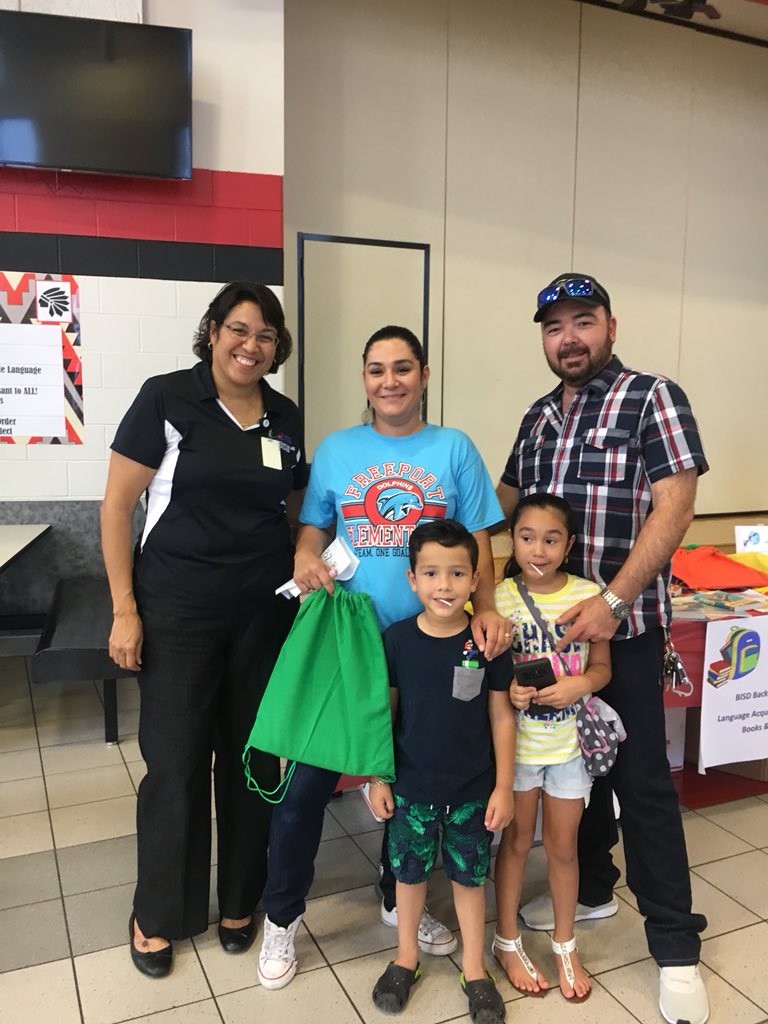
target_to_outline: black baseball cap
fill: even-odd
[[[537,295],[537,310],[533,319],[535,323],[540,323],[551,306],[558,302],[573,299],[594,307],[604,306],[610,317],[611,313],[610,298],[605,288],[591,275],[568,272],[558,276]]]

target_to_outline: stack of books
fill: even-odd
[[[747,615],[768,614],[768,595],[751,590],[735,592],[717,590],[713,591],[700,591],[672,596],[672,611],[673,619],[680,620],[707,621]]]

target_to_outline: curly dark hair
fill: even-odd
[[[286,327],[283,309],[277,297],[270,288],[262,284],[240,281],[235,281],[224,286],[211,302],[201,320],[194,337],[193,352],[202,360],[210,364],[213,358],[209,346],[211,325],[221,326],[233,308],[243,302],[250,301],[258,306],[266,324],[277,331],[278,337],[274,361],[268,373],[273,373],[286,362],[292,351],[293,344],[291,335]]]

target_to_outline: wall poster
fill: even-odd
[[[78,282],[70,275],[0,272],[0,442],[8,444],[82,444],[84,439],[83,391],[80,352],[80,315]]]
[[[768,758],[768,616],[761,615],[707,622],[702,699],[699,764],[700,771],[713,766]]]

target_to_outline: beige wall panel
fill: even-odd
[[[480,0],[471,4],[453,0],[450,14],[444,386],[444,423],[464,429],[475,440],[494,480],[501,474],[525,406],[553,385],[542,354],[538,329],[532,322],[537,291],[553,276],[570,266],[572,231],[580,6],[568,0]]]
[[[694,32],[585,5],[583,9],[573,268],[594,275],[608,288],[619,323],[617,353],[627,365],[678,378],[681,304],[684,264]]]
[[[366,0],[285,0],[286,73],[285,276],[288,316],[295,323],[296,299],[295,246],[297,230],[426,243],[432,245],[431,336],[433,370],[439,371],[442,342],[442,255],[444,234],[447,25],[447,0],[389,0],[384,4]],[[410,325],[419,335],[421,321]]]
[[[423,286],[424,256],[422,251],[307,241],[304,250],[305,304],[305,426],[308,457],[312,458],[319,442],[330,432],[360,423],[366,404],[361,378],[363,349],[366,341],[379,328],[389,324],[410,325],[419,336],[423,314],[424,291]]]
[[[597,274],[611,290],[620,323],[618,353],[631,365],[672,375],[688,391],[704,432],[713,472],[702,479],[698,512],[726,512],[767,506],[766,459],[758,445],[768,358],[765,329],[768,300],[768,131],[768,51],[564,0],[387,0],[286,0],[286,293],[289,321],[295,323],[295,234],[297,230],[427,242],[432,245],[431,419],[462,427],[476,440],[494,477],[500,473],[525,405],[554,384],[541,353],[538,329],[531,322],[535,294],[550,277],[570,267]],[[338,322],[342,297],[332,296],[323,322]],[[332,352],[331,364],[347,355]]]
[[[701,479],[697,512],[732,512],[765,508],[768,503],[768,459],[765,443],[765,420],[768,362],[768,50],[697,35],[695,55],[695,95],[692,126],[689,211],[682,331],[680,379],[694,402],[712,471]]]
[[[193,162],[195,167],[234,172],[283,174],[284,97],[283,92],[283,0],[169,0],[144,0],[145,21],[152,24],[191,28],[193,33]]]

